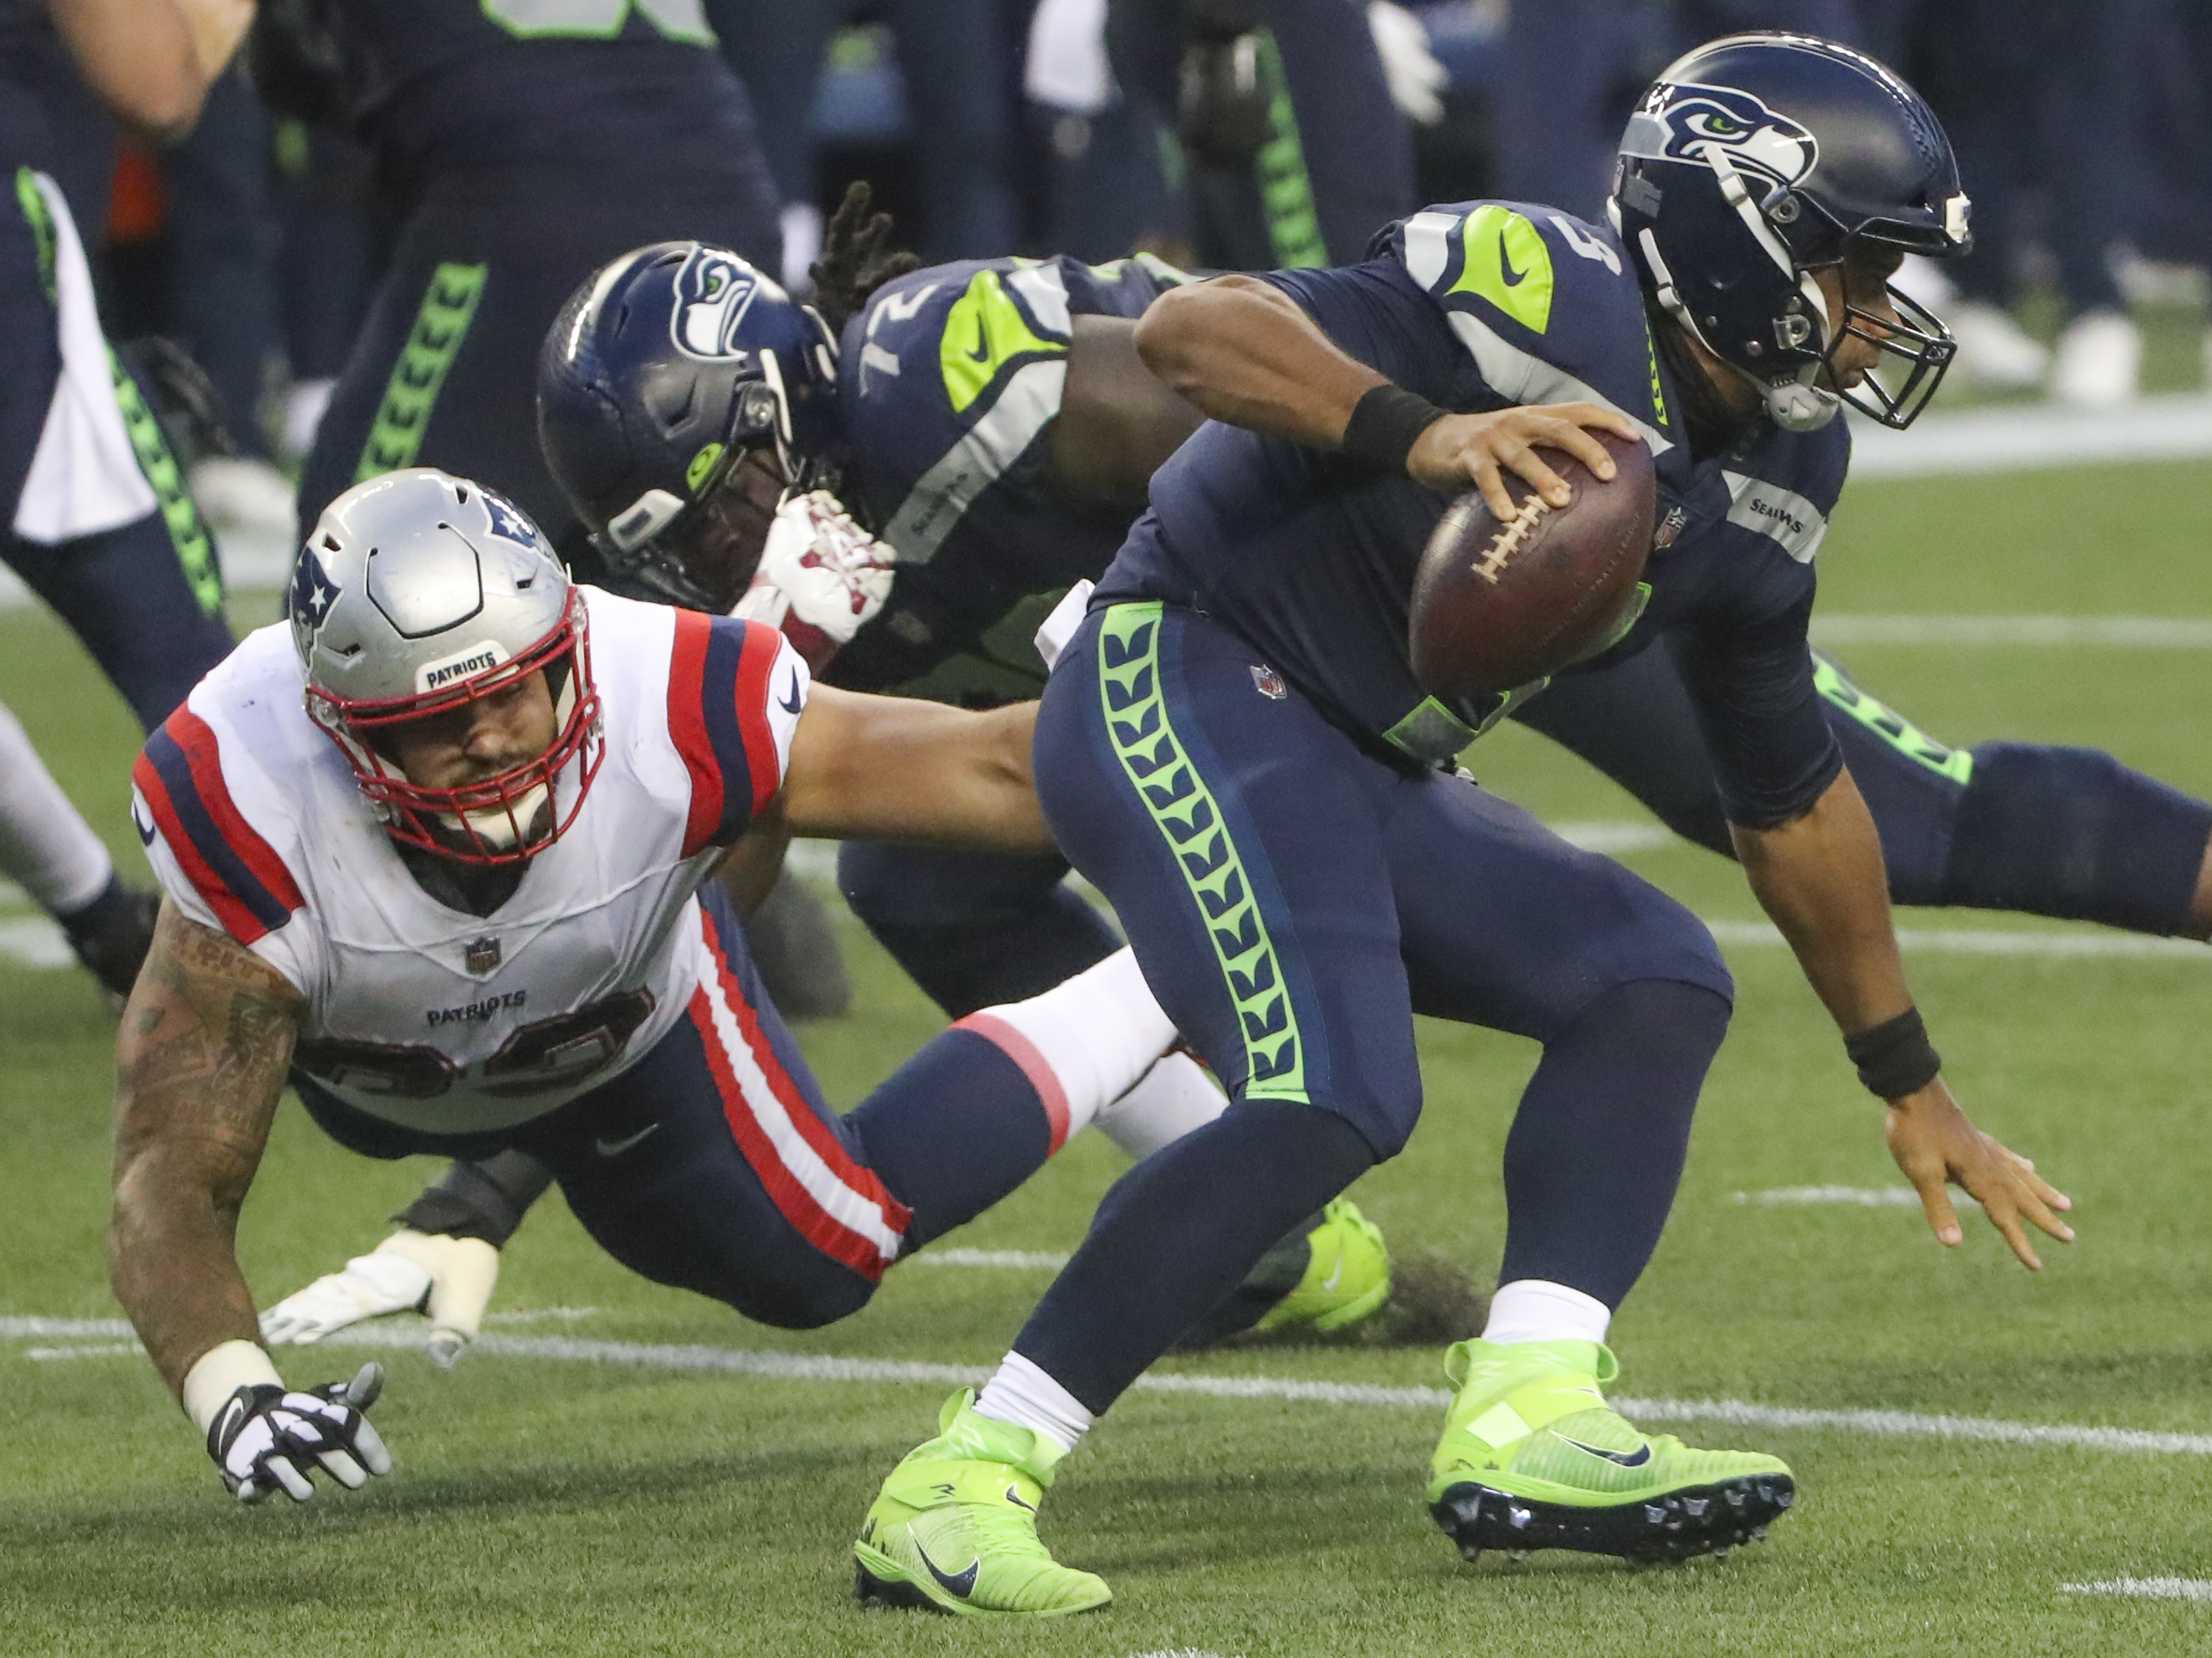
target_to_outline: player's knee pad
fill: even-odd
[[[1939,903],[2094,921],[2139,932],[2166,934],[2185,930],[2212,828],[2212,808],[2095,750],[1994,742],[1973,749],[1974,770],[1959,806]]]

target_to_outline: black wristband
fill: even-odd
[[[1905,1013],[1844,1039],[1844,1046],[1863,1085],[1885,1101],[1893,1101],[1916,1092],[1935,1079],[1941,1071],[1940,1057],[1929,1041],[1923,1020],[1916,1009],[1908,1009]]]
[[[1449,412],[1414,392],[1387,382],[1371,388],[1357,402],[1340,445],[1342,452],[1394,473],[1403,474],[1411,449],[1422,433]]]

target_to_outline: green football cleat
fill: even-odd
[[[1289,1292],[1253,1326],[1263,1333],[1305,1328],[1327,1333],[1355,1325],[1376,1312],[1388,1300],[1392,1288],[1389,1253],[1379,1228],[1366,1219],[1352,1200],[1340,1196],[1324,1206],[1321,1223],[1304,1235],[1306,1258],[1300,1278]]]
[[[1600,1386],[1618,1376],[1618,1363],[1602,1345],[1573,1340],[1499,1345],[1469,1339],[1448,1351],[1445,1373],[1459,1388],[1434,1458],[1427,1496],[1431,1515],[1471,1561],[1485,1548],[1522,1552],[1556,1547],[1647,1561],[1680,1560],[1759,1539],[1794,1500],[1795,1483],[1785,1463],[1762,1454],[1692,1449],[1671,1436],[1646,1436],[1607,1406]]]
[[[940,1434],[908,1454],[884,1483],[854,1545],[859,1598],[896,1606],[975,1615],[1058,1616],[1092,1609],[1109,1601],[1112,1592],[1100,1577],[1058,1565],[1036,1536],[1037,1506],[1063,1453],[1028,1430],[976,1415],[972,1390],[963,1389],[948,1400],[940,1414]]]

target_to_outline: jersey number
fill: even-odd
[[[571,38],[610,39],[619,34],[633,8],[665,37],[689,44],[712,46],[716,40],[700,0],[482,0],[483,11],[490,21],[517,38]]]
[[[613,996],[568,1013],[535,1022],[515,1029],[483,1066],[481,1092],[500,1097],[570,1089],[613,1062],[656,1005],[651,991],[641,988]],[[299,1067],[329,1084],[374,1095],[419,1100],[434,1098],[450,1090],[463,1072],[447,1055],[433,1048],[341,1040],[301,1042],[294,1055]]]

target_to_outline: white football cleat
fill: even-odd
[[[1987,303],[1969,302],[1956,307],[1946,319],[1960,346],[1955,371],[1973,385],[1996,390],[2024,390],[2039,386],[2051,362],[2051,350],[2027,333],[2008,311]]]
[[[2083,407],[2108,408],[2131,402],[2138,394],[2142,343],[2141,331],[2128,314],[2112,309],[2085,313],[2069,324],[2058,340],[2051,382],[2052,394],[2057,400]]]
[[[311,1345],[339,1330],[368,1320],[404,1311],[426,1311],[432,1321],[428,1350],[433,1363],[449,1368],[477,1333],[498,1277],[499,1250],[484,1240],[425,1234],[403,1228],[368,1254],[349,1260],[343,1270],[319,1278],[260,1315],[261,1338],[267,1345]]]

